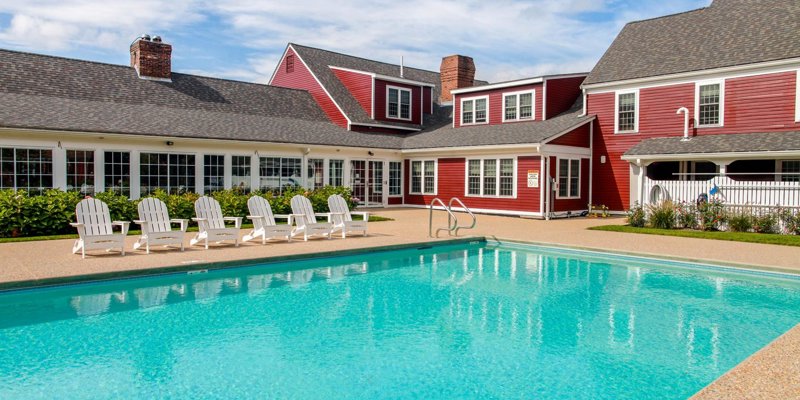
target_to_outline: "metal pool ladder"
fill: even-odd
[[[431,201],[429,209],[429,237],[434,237],[432,220],[433,216],[434,206],[437,202],[448,213],[448,222],[446,227],[437,228],[435,236],[438,238],[439,231],[447,231],[450,236],[458,236],[458,231],[461,229],[471,229],[475,228],[477,221],[476,216],[471,211],[459,198],[455,197],[451,198],[447,206],[440,198],[436,197]],[[455,202],[472,218],[472,223],[468,226],[460,226],[457,217],[452,211],[453,203]]]

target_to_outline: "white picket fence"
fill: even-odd
[[[686,202],[695,203],[701,194],[706,194],[709,199],[720,199],[726,206],[733,207],[742,206],[763,207],[800,208],[800,182],[760,181],[736,181],[726,176],[720,176],[704,181],[673,181],[645,179],[642,203],[647,204],[655,203],[664,200],[671,200],[675,202]],[[715,193],[711,193],[715,185],[717,189]]]

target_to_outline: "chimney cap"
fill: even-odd
[[[140,36],[140,39],[147,41],[149,41],[151,40],[151,36],[150,35],[145,33]]]
[[[162,40],[161,36],[156,35],[152,37],[152,42],[161,43],[162,41]]]

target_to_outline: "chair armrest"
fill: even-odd
[[[193,221],[198,222],[206,222],[207,220],[207,218],[192,218]]]
[[[352,214],[361,215],[364,221],[368,221],[369,219],[369,212],[360,212],[354,211],[350,213]]]
[[[300,218],[301,218],[305,220],[306,215],[304,214],[299,214],[291,213],[293,214],[289,214],[289,219],[288,217],[289,225],[292,225],[293,220],[295,220],[295,221]]]
[[[181,225],[181,231],[185,233],[188,227],[188,219],[170,219],[171,224],[172,223],[176,223]]]
[[[287,219],[291,218],[292,215],[290,214],[275,214],[272,216],[276,219]]]
[[[230,221],[234,222],[235,226],[237,229],[241,228],[243,217],[223,217],[223,220],[226,221]]]
[[[114,221],[113,220],[112,225],[116,225],[121,227],[121,231],[123,235],[127,235],[128,229],[129,231],[130,221]]]
[[[85,225],[83,223],[79,223],[75,222],[77,223],[70,223],[70,225],[76,228],[83,228]]]
[[[266,218],[264,216],[256,215],[248,215],[247,218],[251,220],[260,219]]]

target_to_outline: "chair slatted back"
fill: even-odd
[[[265,226],[272,226],[276,225],[273,213],[269,202],[264,198],[260,196],[253,196],[248,199],[248,208],[251,215],[266,217],[263,219],[257,219],[253,221],[255,229],[259,229]]]
[[[195,211],[198,218],[206,218],[207,229],[224,229],[225,225],[219,202],[211,197],[205,196],[201,196],[195,203]]]
[[[291,206],[293,214],[304,214],[306,218],[301,218],[297,219],[297,226],[302,228],[306,223],[317,223],[313,208],[309,199],[301,195],[295,195],[291,200]]]
[[[138,205],[138,211],[139,219],[149,222],[148,226],[149,232],[156,233],[170,232],[171,230],[170,220],[166,204],[158,198],[143,198]]]
[[[76,218],[78,223],[84,224],[86,235],[91,236],[109,235],[113,234],[109,209],[106,203],[100,200],[92,198],[88,198],[80,201],[76,207]]]
[[[331,213],[342,213],[342,215],[334,215],[334,218],[338,219],[342,219],[345,221],[352,221],[352,219],[349,208],[346,202],[342,196],[337,194],[335,194],[328,197],[328,205]]]

